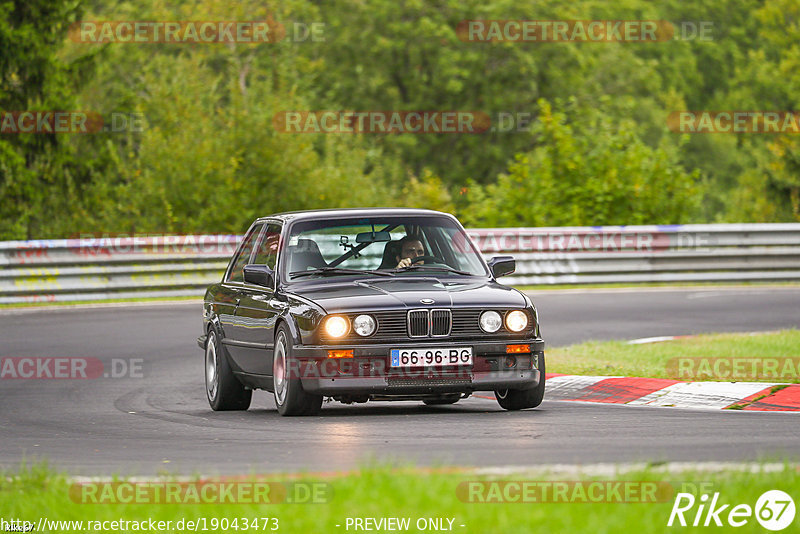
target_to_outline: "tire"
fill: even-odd
[[[540,405],[543,399],[545,388],[545,359],[542,352],[539,358],[540,381],[538,385],[534,388],[526,390],[495,390],[495,396],[500,406],[506,410],[512,411],[530,408],[534,408]]]
[[[424,404],[429,406],[442,405],[448,405],[457,403],[461,399],[462,395],[460,394],[447,395],[434,399],[427,399],[423,400]]]
[[[212,409],[217,411],[248,410],[252,397],[252,390],[245,388],[234,375],[215,332],[212,328],[208,334],[204,361],[205,365],[205,378],[207,398]]]
[[[292,344],[291,337],[286,326],[282,324],[277,331],[275,341],[273,363],[273,393],[278,412],[283,416],[296,416],[315,415],[320,412],[322,403],[322,396],[309,394],[303,390],[300,378],[291,378],[292,370],[297,370],[298,366],[292,365]]]

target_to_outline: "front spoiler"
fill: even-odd
[[[350,395],[370,394],[403,395],[453,393],[461,393],[477,391],[490,391],[506,389],[530,389],[538,386],[541,376],[538,369],[513,372],[499,371],[485,373],[476,373],[468,379],[428,378],[408,378],[395,381],[388,377],[309,378],[302,379],[303,389],[310,393],[332,396],[345,394]]]
[[[388,356],[391,349],[410,346],[412,342],[372,345],[302,346],[292,347],[293,355],[297,360],[314,365],[323,364],[328,358],[328,349],[353,350],[352,367],[356,370],[339,375],[327,373],[317,376],[301,375],[303,389],[311,393],[331,396],[346,395],[395,394],[399,395],[448,393],[516,389],[521,390],[534,388],[539,385],[541,378],[538,368],[543,357],[544,340],[536,339],[483,342],[461,341],[450,339],[445,342],[418,344],[421,349],[467,345],[473,348],[473,367],[399,369],[388,367]],[[518,355],[529,362],[526,368],[512,369],[503,368],[507,344],[530,344],[531,353]]]

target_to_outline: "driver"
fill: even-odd
[[[396,268],[402,268],[410,266],[415,258],[426,255],[424,247],[420,239],[414,236],[407,235],[399,241],[400,253],[396,258],[397,264]],[[417,262],[421,264],[425,262]]]

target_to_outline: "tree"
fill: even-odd
[[[675,153],[663,148],[652,149],[638,138],[630,121],[614,121],[596,110],[588,110],[567,106],[568,111],[554,111],[549,101],[540,100],[538,117],[533,129],[536,146],[532,151],[518,154],[506,173],[500,176],[497,183],[470,192],[462,216],[469,225],[489,227],[501,226],[565,226],[690,223],[701,201],[696,173],[687,173],[680,168]],[[475,202],[468,202],[471,195]]]
[[[80,84],[90,58],[83,57],[67,63],[58,56],[69,25],[80,16],[80,8],[73,2],[66,0],[0,0],[0,84],[0,112],[34,110],[72,110],[75,99],[75,90]],[[77,158],[69,141],[54,134],[31,134],[7,134],[0,136],[0,238],[24,239],[48,234],[55,228],[45,219],[66,210],[75,199],[75,188],[87,180],[91,168]]]

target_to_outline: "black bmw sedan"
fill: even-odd
[[[203,334],[197,342],[205,352],[205,381],[208,400],[213,410],[247,410],[254,388],[272,391],[280,415],[313,415],[320,411],[324,396],[345,403],[375,400],[415,400],[430,404],[452,404],[476,391],[493,391],[501,407],[511,411],[540,405],[545,387],[544,343],[540,335],[536,308],[526,295],[495,280],[515,270],[514,258],[507,256],[493,257],[487,264],[454,216],[430,210],[369,208],[282,213],[256,220],[246,233],[219,283],[209,286],[204,298]]]

